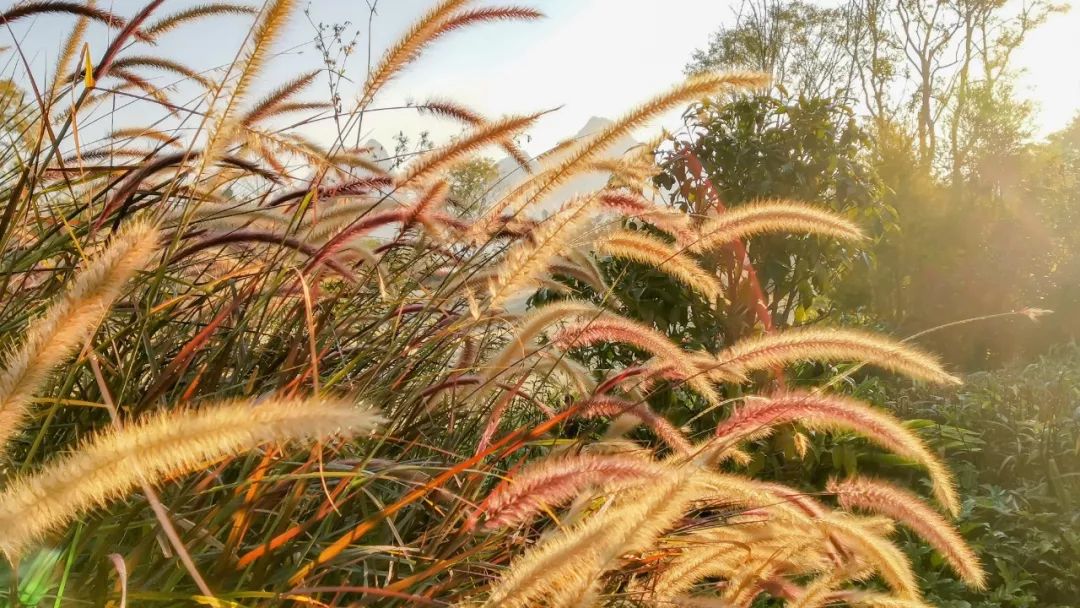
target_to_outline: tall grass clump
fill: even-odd
[[[743,72],[698,75],[644,102],[603,130],[528,159],[514,140],[542,118],[543,108],[490,119],[448,100],[405,109],[460,121],[464,132],[391,170],[354,143],[372,121],[394,119],[392,108],[377,107],[380,92],[443,37],[480,24],[541,17],[534,8],[437,1],[371,68],[352,97],[314,102],[307,93],[320,74],[277,74],[271,67],[284,26],[297,18],[298,2],[273,0],[258,8],[214,2],[170,13],[156,0],[125,16],[80,2],[27,2],[0,14],[14,33],[44,15],[73,22],[55,67],[45,80],[13,50],[13,93],[4,96],[0,194],[0,432],[5,456],[0,491],[0,543],[8,601],[47,605],[174,605],[749,606],[765,594],[795,605],[920,606],[919,580],[892,539],[896,522],[918,533],[973,587],[983,584],[979,562],[948,521],[959,500],[941,459],[893,416],[841,395],[785,388],[779,370],[804,359],[867,363],[929,383],[957,382],[931,355],[887,338],[827,327],[766,334],[711,352],[675,342],[646,320],[627,317],[598,262],[611,256],[654,267],[708,299],[715,315],[724,316],[732,279],[710,267],[711,252],[762,233],[813,233],[829,238],[862,239],[860,228],[807,202],[765,201],[737,212],[693,216],[668,208],[649,182],[656,171],[653,145],[611,158],[610,144],[685,103],[765,85],[764,75]],[[802,433],[853,432],[925,471],[932,499],[879,479],[835,479],[819,496],[753,478],[746,466],[753,446],[781,426]],[[250,22],[239,52],[216,70],[199,71],[161,53],[163,40],[208,19]],[[520,170],[476,200],[455,200],[450,174],[491,147],[510,153]],[[693,395],[701,416],[677,425],[649,403],[662,390]],[[581,173],[610,174],[610,186],[557,201],[551,196]],[[612,369],[594,366],[590,351],[610,347],[632,353],[632,364]],[[108,46],[96,55],[84,41],[93,28],[109,28]],[[304,127],[324,119],[338,126],[335,137],[315,140]],[[540,288],[560,296],[532,309],[526,303]]]

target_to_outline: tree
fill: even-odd
[[[692,73],[722,69],[752,69],[773,74],[775,83],[785,92],[812,97],[832,97],[847,91],[851,86],[854,75],[844,49],[849,24],[844,9],[818,7],[800,0],[745,0],[738,11],[734,25],[720,28],[712,37],[706,50],[697,50],[685,71]]]
[[[891,210],[881,205],[881,186],[864,150],[869,146],[866,133],[858,124],[849,107],[836,100],[803,98],[786,101],[774,96],[760,95],[740,98],[726,104],[704,102],[686,115],[688,135],[675,142],[675,153],[668,158],[658,184],[673,194],[673,204],[696,213],[717,211],[702,207],[702,198],[697,186],[701,179],[686,158],[691,154],[700,164],[725,206],[736,207],[753,201],[773,198],[803,200],[843,213],[873,234],[888,230],[893,222]],[[839,303],[853,264],[841,260],[858,259],[863,266],[873,261],[864,252],[853,251],[850,246],[812,238],[760,237],[749,248],[749,258],[768,300],[767,311],[778,324],[801,324],[826,316],[853,302]],[[744,315],[729,315],[728,339],[744,334],[755,321],[745,282],[730,280],[732,305],[743,308]]]
[[[499,176],[497,164],[489,158],[483,157],[477,157],[455,167],[449,172],[450,188],[449,200],[457,207],[464,210],[476,208],[482,204],[491,186]]]
[[[1013,78],[1012,55],[1034,30],[1065,8],[1049,0],[1035,0],[1018,4],[1001,0],[848,0],[827,9],[798,0],[744,0],[732,25],[719,28],[706,49],[695,52],[687,72],[731,68],[753,68],[773,73],[781,97],[840,97],[850,100],[856,111],[869,117],[876,128],[894,129],[902,126],[911,133],[918,159],[927,171],[941,171],[956,178],[971,153],[961,135],[962,124],[979,103],[980,90],[996,90]]]

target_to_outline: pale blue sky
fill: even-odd
[[[397,105],[407,99],[419,101],[431,96],[453,98],[492,116],[562,106],[562,110],[541,119],[527,148],[536,151],[576,132],[592,115],[613,117],[682,78],[682,70],[693,50],[705,45],[711,32],[732,18],[732,0],[519,0],[523,4],[542,9],[549,17],[541,22],[485,25],[449,36],[382,94],[375,105]],[[1080,72],[1068,59],[1080,57],[1080,11],[1071,11],[1041,28],[1017,54],[1015,63],[1026,70],[1020,81],[1020,94],[1039,102],[1038,132],[1045,133],[1064,126],[1080,106]],[[175,32],[162,41],[161,54],[180,57],[195,68],[209,68],[231,59],[244,37],[249,20],[231,17],[200,23]],[[314,30],[301,15],[289,27],[258,88],[266,90],[301,71],[319,67],[319,56],[310,43]],[[379,0],[372,43],[377,53],[400,34],[433,0]],[[39,19],[22,45],[39,77],[52,65],[59,42],[72,20],[52,17]],[[436,138],[458,131],[455,125],[418,119],[411,110],[375,114],[364,124],[370,135],[389,146],[392,133],[430,128]],[[366,0],[313,0],[312,19],[329,22],[349,20],[366,32],[367,8]],[[129,16],[142,5],[144,0],[100,0],[99,5]],[[362,80],[366,58],[366,37],[350,67],[350,75]],[[97,56],[105,44],[105,30],[99,27],[90,43]],[[194,2],[168,0],[163,12],[182,9]],[[308,94],[314,100],[326,91],[321,83]],[[32,24],[21,24],[15,31],[19,36]],[[0,59],[0,67],[13,56],[10,51]]]

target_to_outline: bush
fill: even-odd
[[[903,391],[894,399],[897,412],[905,417],[929,419],[937,424],[926,429],[926,436],[934,446],[947,451],[965,499],[958,525],[983,558],[991,578],[988,594],[968,594],[951,582],[928,575],[929,598],[944,607],[1073,607],[1080,587],[1080,413],[1080,346],[1069,344],[1054,348],[1034,363],[969,375],[964,386],[947,392]],[[924,573],[932,572],[933,558],[911,545]]]

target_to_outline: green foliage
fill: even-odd
[[[448,171],[448,180],[450,184],[450,200],[457,208],[467,211],[481,206],[494,181],[498,178],[498,169],[496,163],[487,157],[480,157],[470,160]]]
[[[880,322],[906,335],[961,319],[1033,307],[1055,310],[1035,329],[1023,319],[955,328],[927,337],[927,343],[953,364],[969,369],[983,369],[1046,350],[1047,346],[1075,336],[1080,328],[1080,268],[1076,263],[1080,234],[1076,230],[1077,186],[1080,182],[1080,145],[1075,124],[1040,145],[1023,142],[1022,105],[1002,106],[1002,99],[990,101],[997,126],[973,127],[980,142],[964,160],[956,182],[944,183],[928,174],[911,152],[911,139],[895,129],[879,131],[874,143],[876,172],[884,184],[884,202],[898,213],[898,230],[888,234],[875,246],[876,272],[864,276],[862,304]]]
[[[1068,138],[1075,125],[1043,142],[1032,141],[1034,105],[1016,97],[1016,69],[1011,62],[1018,47],[1065,7],[1047,0],[1018,4],[986,1],[930,3],[907,0],[849,0],[824,7],[797,0],[743,0],[733,24],[720,27],[707,46],[694,54],[687,71],[723,66],[752,66],[772,72],[775,84],[772,94],[788,103],[819,97],[842,99],[867,137],[858,144],[878,180],[874,205],[891,220],[874,226],[879,241],[870,251],[872,272],[850,273],[837,308],[855,322],[873,324],[901,334],[910,334],[965,318],[1033,307],[1053,309],[1059,313],[1037,333],[1021,322],[959,328],[933,336],[927,343],[953,364],[966,369],[981,369],[1040,352],[1063,337],[1078,338],[1080,313],[1074,213],[1078,168],[1076,146]],[[748,129],[729,139],[726,150],[734,157],[747,145],[756,146],[756,134]],[[718,163],[706,168],[719,183]]]
[[[914,543],[907,544],[928,584],[928,600],[944,608],[1064,608],[1075,605],[1080,586],[1080,346],[1074,343],[1058,347],[1032,364],[969,375],[964,386],[949,392],[932,394],[923,390],[904,390],[889,400],[901,416],[932,420],[936,424],[924,430],[928,441],[949,453],[949,463],[957,475],[965,505],[958,525],[983,559],[991,578],[988,594],[965,592],[951,580],[937,576],[938,566],[933,557]]]
[[[722,27],[712,35],[707,48],[695,51],[686,69],[687,73],[729,69],[755,69],[773,73],[781,88],[812,97],[829,97],[838,95],[850,86],[851,73],[844,59],[845,47],[856,28],[851,28],[843,7],[825,7],[798,0],[783,2],[772,0],[751,0],[743,3],[734,24],[729,27]]]
[[[701,181],[686,157],[687,149],[699,161],[724,205],[733,207],[759,199],[782,198],[811,201],[847,216],[873,235],[890,233],[896,220],[891,209],[882,202],[882,185],[865,151],[871,144],[867,134],[857,123],[849,106],[838,100],[800,98],[788,101],[775,96],[759,95],[737,98],[730,103],[704,102],[685,115],[689,136],[675,140],[675,150],[664,164],[665,173],[658,177],[657,184],[672,193],[673,204],[694,214],[709,211]],[[780,323],[802,323],[825,317],[840,305],[836,299],[853,298],[841,292],[854,265],[867,270],[874,263],[863,248],[812,237],[766,237],[757,238],[749,250],[750,260],[768,297],[769,312]],[[744,334],[753,323],[753,317],[743,314],[743,323],[724,329],[729,339]],[[735,307],[749,311],[745,281],[742,293],[730,294]]]

